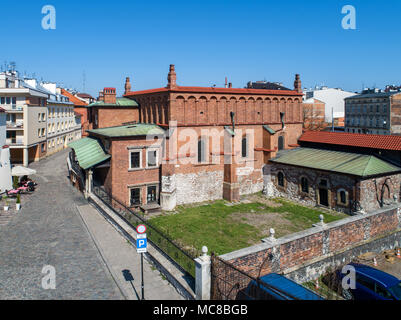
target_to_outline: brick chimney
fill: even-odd
[[[168,75],[168,81],[167,88],[172,89],[172,88],[176,88],[176,79],[175,66],[172,64],[170,64],[170,67]]]
[[[228,83],[228,88],[232,88],[232,83],[230,83],[232,82]]]
[[[99,95],[97,99],[99,101],[104,101],[104,98],[103,91],[101,91],[100,90]]]
[[[104,88],[103,91],[104,100],[105,104],[115,104],[116,102],[116,89],[114,88]]]
[[[131,91],[131,89],[130,78],[128,77],[126,77],[125,88],[125,93],[123,94],[126,94]]]
[[[294,86],[294,90],[298,92],[298,93],[302,93],[302,87],[301,83],[300,76],[301,75],[297,74],[295,76]]]

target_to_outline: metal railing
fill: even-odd
[[[103,186],[94,181],[93,182],[92,191],[97,197],[117,214],[125,221],[134,228],[140,224],[146,225],[148,241],[152,243],[155,247],[176,264],[191,277],[195,278],[195,258],[201,254],[195,249],[191,251],[184,249],[172,239],[163,232],[154,226],[139,213],[128,207],[121,201],[112,196],[109,192],[107,192]]]

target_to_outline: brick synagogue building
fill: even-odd
[[[129,78],[126,78],[124,97],[116,97],[116,88],[105,88],[100,94],[97,102],[91,104],[86,108],[89,121],[87,137],[69,144],[72,150],[67,161],[72,182],[88,196],[92,184],[100,186],[115,199],[130,207],[147,212],[154,210],[172,210],[178,205],[220,199],[237,202],[242,195],[263,191],[269,197],[285,197],[310,205],[322,206],[351,214],[370,212],[399,201],[401,197],[401,137],[328,132],[303,132],[302,94],[300,77],[296,74],[293,91],[281,86],[266,84],[266,88],[251,87],[243,88],[232,88],[231,83],[223,88],[177,86],[174,65],[170,65],[166,87],[132,92]]]
[[[85,189],[85,181],[91,181],[101,185],[115,198],[132,207],[139,207],[145,211],[155,208],[172,211],[176,205],[219,199],[238,201],[242,195],[264,190],[264,165],[280,151],[297,147],[297,141],[302,133],[302,93],[300,77],[296,74],[293,91],[286,88],[271,89],[233,88],[230,83],[223,88],[211,87],[190,87],[177,85],[174,65],[170,65],[166,87],[132,92],[129,78],[126,79],[124,97],[116,98],[115,88],[105,88],[99,101],[87,107],[94,129],[87,130],[89,136],[69,145],[73,150],[68,161],[73,182]]]

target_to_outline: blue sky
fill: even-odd
[[[178,85],[209,86],[214,85],[223,86],[226,75],[234,87],[244,87],[249,80],[264,80],[281,82],[292,87],[295,73],[300,73],[303,86],[308,87],[320,84],[356,91],[361,89],[362,85],[382,87],[387,84],[401,84],[401,34],[401,1],[351,0],[347,1],[327,0],[282,1],[260,0],[145,1],[59,0],[35,1],[21,1],[0,0],[0,8],[2,24],[0,55],[0,65],[7,61],[15,61],[18,70],[32,74],[47,81],[55,81],[82,91],[84,71],[86,76],[86,91],[95,95],[104,87],[114,86],[122,94],[125,77],[130,76],[134,91],[165,86],[167,81],[168,66],[172,63],[176,65]],[[356,9],[357,30],[343,30],[340,24],[344,16],[341,12],[343,5],[353,5]],[[56,30],[43,30],[41,26],[43,16],[41,12],[43,5],[53,5],[56,10]]]

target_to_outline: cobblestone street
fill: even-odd
[[[11,217],[6,225],[0,225],[0,299],[124,299],[123,295],[116,285],[106,267],[78,212],[76,207],[87,203],[81,194],[71,186],[67,177],[66,158],[69,151],[65,150],[37,163],[32,163],[29,167],[37,170],[37,174],[31,177],[39,184],[35,192],[21,197],[22,207],[20,211]],[[54,266],[56,271],[56,289],[42,289],[42,278],[46,276],[42,272],[42,268],[47,265]]]

